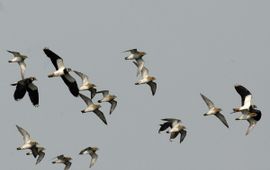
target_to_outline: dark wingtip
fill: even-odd
[[[108,125],[106,120],[103,121],[105,125]]]
[[[43,48],[43,50],[44,52],[49,51],[51,50],[47,47]]]

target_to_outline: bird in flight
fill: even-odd
[[[73,96],[77,97],[79,95],[79,91],[77,83],[75,79],[68,73],[72,71],[72,69],[70,68],[66,68],[64,65],[63,59],[56,54],[54,52],[47,48],[44,48],[43,50],[45,54],[49,57],[54,66],[56,70],[57,71],[55,71],[48,75],[49,78],[54,77],[61,77],[64,82],[68,87]]]

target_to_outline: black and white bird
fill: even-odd
[[[26,67],[26,65],[24,61],[27,57],[28,58],[27,56],[23,55],[16,51],[12,51],[8,50],[6,51],[12,54],[13,54],[13,58],[7,62],[12,63],[18,63],[20,68],[21,78],[24,79],[24,74]]]
[[[241,97],[241,106],[232,110],[235,112],[240,112],[243,114],[239,117],[235,119],[238,120],[247,120],[249,123],[248,129],[247,129],[246,134],[247,136],[254,127],[261,118],[261,111],[257,109],[256,110],[257,106],[253,104],[252,105],[251,99],[252,101],[252,95],[249,90],[244,87],[241,85],[235,85],[235,88],[238,93]]]
[[[221,114],[222,109],[215,106],[213,102],[208,98],[202,94],[200,94],[203,99],[208,107],[209,109],[209,111],[203,115],[205,116],[214,115],[228,128],[229,128],[229,126],[226,120],[226,119],[222,113]]]
[[[151,76],[149,75],[149,71],[144,65],[141,70],[140,76],[141,75],[139,80],[135,83],[135,85],[148,84],[150,86],[153,97],[154,96],[156,92],[157,87],[157,83],[153,81],[157,79],[153,76]],[[138,63],[134,61],[133,63],[138,67],[139,67]]]
[[[164,118],[166,119],[162,119],[162,121],[166,121],[162,124],[160,124],[160,128],[158,132],[159,133],[169,128],[171,128],[167,131],[165,132],[170,133],[170,141],[178,136],[179,132],[181,135],[180,140],[180,144],[183,141],[186,136],[187,133],[186,128],[185,126],[181,124],[181,120],[172,118]]]
[[[84,149],[78,154],[82,155],[85,154],[89,154],[91,156],[91,160],[89,168],[91,168],[96,162],[98,158],[98,155],[96,153],[97,150],[100,150],[96,147],[88,147]]]
[[[248,135],[253,128],[254,128],[257,123],[261,118],[261,111],[257,109],[252,105],[251,104],[249,111],[244,114],[243,114],[238,118],[235,119],[238,120],[247,120],[249,124],[248,128],[246,132],[246,135]]]
[[[45,151],[44,153],[45,149],[45,148],[38,145],[35,146],[38,154],[38,158],[37,159],[36,164],[40,163],[45,156]],[[33,155],[35,158],[35,156],[32,151],[31,152],[27,152],[26,155]]]
[[[76,70],[73,71],[82,79],[82,84],[79,88],[80,91],[89,90],[91,93],[91,98],[92,100],[95,95],[97,90],[95,89],[96,85],[90,82],[90,81],[87,75],[84,74],[78,71],[74,71]]]
[[[79,95],[79,91],[78,86],[76,80],[68,73],[73,70],[70,68],[66,68],[64,65],[63,59],[56,54],[54,52],[47,48],[44,48],[43,50],[46,55],[50,58],[56,70],[56,71],[48,75],[49,79],[51,77],[61,77],[64,82],[68,87],[73,96],[77,97]]]
[[[28,92],[30,99],[32,103],[35,107],[38,107],[39,105],[39,98],[38,87],[32,83],[34,82],[32,81],[38,80],[34,77],[30,77],[21,80],[15,83],[11,84],[12,86],[16,86],[16,89],[13,96],[15,97],[13,98],[17,101],[21,99],[25,96],[26,91]]]
[[[109,102],[111,104],[110,111],[109,113],[111,114],[114,110],[117,105],[117,101],[115,100],[116,96],[117,95],[113,95],[109,94],[109,91],[107,90],[101,90],[103,91],[99,91],[95,93],[102,93],[103,97],[101,100],[98,100],[99,103],[105,102]]]
[[[71,162],[72,158],[70,157],[64,156],[63,154],[61,155],[60,155],[56,157],[57,159],[52,162],[53,164],[60,163],[64,164],[65,166],[64,170],[68,170],[71,166],[72,163]]]
[[[98,104],[94,104],[91,99],[84,95],[80,93],[79,94],[79,95],[86,104],[88,106],[83,110],[80,111],[83,113],[90,112],[94,112],[107,126],[107,122],[105,117],[103,113],[104,112],[102,112],[98,109],[102,106]]]
[[[241,112],[243,113],[248,112],[249,109],[252,104],[251,99],[252,101],[252,95],[249,90],[244,87],[245,86],[239,85],[234,85],[235,89],[237,92],[241,97],[241,106],[236,108],[233,108],[233,113],[237,112]],[[255,106],[256,108],[255,104],[253,107]]]

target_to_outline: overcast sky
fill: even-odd
[[[268,170],[270,153],[269,116],[270,110],[269,103],[270,85],[269,70],[270,42],[269,1],[233,0],[222,1],[210,0],[181,0],[175,1],[153,0],[117,0],[113,1],[95,0],[79,0],[75,1],[55,0],[38,1],[34,0],[0,0],[0,19],[1,23],[0,40],[1,96],[2,117],[0,121],[1,145],[1,168],[8,170],[34,169],[41,170],[54,170],[63,169],[63,165],[51,165],[52,158],[63,153],[73,158],[71,169],[89,169],[90,157],[78,155],[79,151],[89,146],[96,146],[100,148],[98,161],[92,168],[98,170],[151,170],[174,169],[197,170],[249,170],[253,169]],[[109,124],[105,125],[92,113],[83,114],[79,111],[87,107],[81,99],[72,96],[60,78],[50,78],[46,76],[55,69],[52,64],[42,51],[43,47],[48,47],[63,58],[66,66],[85,73],[100,90],[107,89],[117,96],[118,105],[112,115],[108,115],[110,105],[106,103],[102,104],[102,109]],[[33,107],[27,95],[20,101],[16,102],[13,98],[15,88],[9,85],[20,78],[18,64],[9,64],[8,60],[13,57],[5,50],[15,50],[27,55],[26,77],[36,76],[40,95],[40,104],[38,108]],[[233,107],[240,106],[240,97],[234,89],[234,84],[241,84],[250,90],[253,95],[254,102],[262,112],[262,119],[248,136],[244,136],[248,125],[247,121],[235,121],[239,114],[229,114]],[[158,87],[155,97],[151,95],[150,89],[147,85],[135,86],[136,79],[136,67],[129,61],[123,60],[127,54],[120,52],[132,48],[137,48],[147,53],[144,58],[146,67],[150,70],[150,74],[157,78]],[[40,164],[36,165],[33,156],[25,156],[25,152],[16,150],[23,142],[22,138],[15,126],[17,124],[24,128],[42,145],[46,148],[46,156]],[[187,128],[188,134],[181,145],[178,138],[170,143],[168,133],[157,134],[161,118],[179,118]],[[204,94],[222,109],[230,126],[229,130],[214,116],[204,117],[207,108],[199,93]],[[95,101],[102,97],[97,94]],[[82,82],[76,77],[78,84]]]

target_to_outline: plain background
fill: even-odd
[[[147,170],[154,169],[217,170],[249,170],[253,169],[268,170],[270,153],[269,147],[270,137],[268,133],[269,125],[269,82],[270,42],[269,1],[233,0],[222,1],[214,0],[167,1],[161,0],[117,0],[113,1],[95,0],[79,0],[75,1],[55,0],[38,1],[34,0],[2,0],[0,4],[0,25],[1,111],[0,127],[1,139],[1,168],[8,170],[35,169],[42,170],[63,169],[63,165],[51,165],[52,158],[60,154],[64,154],[73,157],[72,169],[89,169],[90,157],[78,155],[79,151],[89,146],[99,146],[99,159],[92,169],[101,170],[110,169]],[[117,95],[118,106],[113,113],[109,115],[109,104],[103,103],[101,109],[107,118],[108,126],[106,126],[92,113],[83,114],[79,111],[87,107],[81,99],[72,96],[60,78],[49,79],[47,75],[55,69],[41,49],[48,47],[63,58],[66,66],[87,74],[99,90],[108,89],[113,94]],[[36,76],[38,80],[34,83],[39,87],[40,104],[38,108],[33,107],[27,94],[23,100],[16,102],[13,98],[14,87],[9,86],[20,78],[18,65],[7,63],[13,57],[5,50],[16,50],[28,56],[26,76]],[[262,112],[262,119],[248,136],[244,136],[248,125],[247,121],[234,121],[239,114],[229,114],[233,107],[240,106],[240,97],[234,89],[234,84],[242,84],[252,92],[254,101]],[[123,60],[128,54],[120,52],[132,48],[137,48],[148,53],[144,57],[146,66],[157,79],[158,87],[155,97],[151,96],[150,88],[145,85],[135,86],[136,76],[136,69],[132,62]],[[15,126],[17,124],[24,128],[46,148],[46,158],[37,166],[32,156],[25,156],[25,151],[15,151],[23,143],[22,138]],[[180,118],[187,128],[188,133],[183,143],[179,144],[179,137],[170,143],[168,133],[157,134],[161,118]],[[231,128],[227,129],[216,117],[204,117],[207,108],[199,93],[204,94],[222,109]],[[81,80],[73,74],[79,85]],[[102,97],[97,94],[95,101]]]

